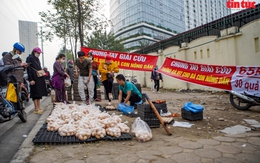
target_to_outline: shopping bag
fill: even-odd
[[[151,140],[152,138],[152,133],[150,128],[146,122],[142,120],[141,119],[139,116],[138,119],[137,117],[132,125],[132,133],[136,138],[137,140],[141,142],[145,142]]]
[[[11,102],[17,103],[18,101],[18,99],[16,91],[16,87],[13,85],[15,84],[9,83],[6,94],[6,100],[7,100]]]
[[[130,106],[124,103],[120,103],[119,105],[118,103],[118,110],[123,112],[123,114],[131,114],[134,110],[134,106]]]
[[[194,113],[197,113],[203,111],[204,109],[202,105],[194,104],[191,102],[186,102],[183,107],[183,109],[187,110],[185,111],[190,111]]]
[[[71,85],[71,79],[70,78],[66,78],[64,82],[65,86],[66,87],[70,87]]]

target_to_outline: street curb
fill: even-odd
[[[31,152],[33,151],[34,147],[33,143],[32,142],[33,139],[41,127],[42,127],[43,123],[45,123],[46,119],[49,115],[51,111],[52,106],[48,105],[44,112],[40,117],[35,125],[30,132],[27,137],[23,142],[19,148],[19,149],[14,156],[10,162],[11,163],[24,163],[28,157],[29,157]],[[28,108],[27,106],[26,112],[27,114],[32,111],[33,111],[34,107],[34,104],[31,104]],[[47,100],[51,101],[51,97],[44,97],[41,101],[41,103],[45,102]]]

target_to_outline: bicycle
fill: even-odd
[[[1,66],[0,69],[0,123],[5,122],[11,120],[16,116],[18,116],[23,123],[27,122],[27,116],[25,110],[24,103],[21,96],[20,86],[16,79],[15,75],[10,75],[12,76],[7,77],[7,74],[13,71],[14,71],[15,68],[19,68],[20,66],[16,67],[11,65],[6,65],[8,66]],[[8,92],[8,86],[11,82],[14,85],[16,94],[17,96],[17,102],[12,102],[7,100],[6,97],[6,92]]]

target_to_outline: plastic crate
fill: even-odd
[[[196,113],[190,112],[192,111],[186,111],[183,107],[181,110],[182,113],[181,114],[182,118],[188,120],[192,121],[203,120],[203,111]]]
[[[157,118],[155,114],[156,113],[150,113],[138,112],[138,116],[143,119],[146,118]]]
[[[159,122],[158,118],[142,118],[144,119],[140,118],[147,123],[149,127],[154,128],[159,128],[160,126],[160,120]]]
[[[74,136],[60,136],[58,132],[57,131],[53,131],[51,132],[47,131],[47,124],[43,124],[43,125],[38,132],[35,137],[32,141],[35,144],[62,144],[81,143],[85,143],[98,141],[102,140],[117,141],[121,141],[130,140],[132,139],[132,135],[128,133],[121,133],[121,136],[119,137],[114,137],[107,135],[104,137],[100,139],[98,139],[94,137],[93,136],[88,139],[83,141]]]
[[[137,108],[138,112],[153,113],[154,113],[154,112],[150,106],[149,104],[139,104],[141,105],[137,105]],[[163,112],[163,113],[167,113],[168,112],[167,108],[167,104],[166,103],[158,104],[154,103],[154,105],[156,109],[158,112],[159,114],[161,109]]]

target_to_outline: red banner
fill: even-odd
[[[227,90],[233,90],[240,93],[244,93],[245,92],[252,95],[260,96],[259,88],[260,78],[260,67],[238,66],[227,66],[209,65],[189,62],[170,58],[166,58],[165,62],[163,64],[158,71],[168,76],[172,77],[188,82],[205,86]]]
[[[88,52],[92,52],[94,56],[94,60],[99,63],[104,61],[107,54],[110,54],[112,58],[112,60],[118,64],[119,68],[124,69],[132,70],[147,71],[152,71],[157,62],[158,58],[158,56],[145,55],[139,54],[130,53],[120,52],[105,50],[101,50],[84,47],[81,47],[81,50],[85,52],[86,56],[88,53]]]

